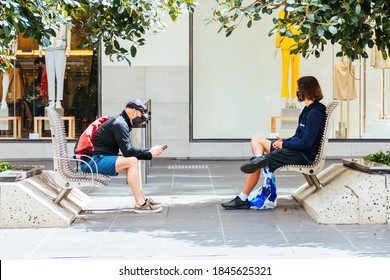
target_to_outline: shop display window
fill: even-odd
[[[17,41],[17,49],[12,66],[7,73],[0,74],[0,95],[1,99],[0,124],[0,139],[16,139],[20,138],[45,139],[50,135],[50,128],[45,118],[45,107],[49,106],[48,89],[48,80],[46,69],[46,51],[41,49],[38,43],[31,38],[24,38],[21,34]],[[70,53],[66,58],[65,73],[63,81],[63,97],[59,104],[62,108],[58,111],[65,117],[74,117],[74,133],[69,134],[76,137],[81,134],[87,125],[95,119],[97,115],[98,77],[97,52],[90,50],[81,50],[76,48],[81,42],[80,28],[72,28]],[[44,125],[36,124],[43,119]],[[37,125],[42,130],[37,132]]]

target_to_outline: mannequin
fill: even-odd
[[[381,119],[389,119],[390,115],[386,113],[387,102],[386,101],[386,69],[390,69],[390,60],[389,58],[385,59],[383,57],[381,51],[380,52],[376,46],[375,45],[372,49],[371,60],[371,66],[375,69],[380,69],[381,71],[381,91],[380,93],[381,105],[379,117]]]
[[[8,71],[7,71],[2,74],[2,95],[0,111],[0,116],[9,116],[9,112],[8,107],[6,101],[9,85],[9,75]],[[0,130],[8,130],[8,121],[2,120],[4,121],[0,121]]]
[[[295,99],[296,101],[297,81],[300,76],[300,54],[290,54],[291,50],[294,49],[297,44],[294,39],[287,36],[281,36],[279,31],[276,36],[276,48],[280,48],[282,53],[282,82],[281,97],[286,99],[286,108],[296,108]],[[289,92],[288,84],[290,63],[291,63],[291,91]],[[299,29],[292,26],[289,29],[293,35],[299,34]],[[281,10],[278,15],[279,18],[284,18],[285,14],[285,10]]]
[[[338,135],[340,138],[349,137],[350,125],[350,101],[357,98],[357,94],[355,82],[355,68],[350,59],[349,58],[346,62],[342,56],[339,63],[334,66],[334,88],[333,99],[341,101],[340,104],[340,119],[339,128]],[[347,101],[347,113],[346,111],[347,118],[347,122],[345,126],[344,120],[343,105],[343,101]]]
[[[22,99],[24,95],[24,82],[23,78],[22,71],[18,63],[13,67],[9,68],[7,72],[0,74],[1,79],[2,81],[0,85],[0,90],[2,93],[1,98],[2,102],[1,106],[1,110],[6,109],[8,110],[8,104],[13,104],[13,103]],[[2,107],[4,103],[5,107]]]
[[[6,101],[9,87],[10,81],[10,70],[3,73],[2,82],[2,96],[0,109],[6,109],[7,111],[7,117],[8,115],[8,108],[7,103]],[[12,40],[9,45],[11,55],[16,55],[17,47],[17,40]]]
[[[371,55],[370,65],[375,69],[390,69],[390,59],[384,59],[381,52],[380,52],[376,46],[372,48]]]
[[[3,73],[2,82],[2,92],[1,109],[4,110],[4,109],[8,110],[8,108],[6,100],[9,87],[10,80],[9,77],[9,72],[7,71]]]
[[[40,94],[43,101],[47,101],[48,99],[48,82],[46,66],[45,61],[43,58],[42,60],[38,62],[38,64],[41,69],[41,71],[37,78],[37,80],[39,84],[40,90]]]
[[[355,82],[356,78],[355,77],[355,68],[350,59],[349,58],[346,62],[342,56],[339,63],[334,66],[334,94],[333,99],[337,100],[345,101],[357,99],[357,94]]]
[[[71,26],[62,24],[58,30],[56,30],[56,36],[49,39],[51,40],[44,40],[43,45],[44,46],[40,46],[40,56],[42,56],[42,48],[45,49],[45,58],[46,70],[48,82],[48,93],[49,107],[58,109],[62,108],[63,93],[65,72],[66,64],[66,57],[69,57],[70,53],[71,30]]]
[[[7,103],[7,97],[9,97],[9,91],[11,79],[10,76],[10,71],[12,71],[11,67],[7,72],[2,73],[2,84],[1,82],[2,89],[0,93],[2,94],[1,99],[0,112],[0,116],[9,116],[9,111]],[[12,55],[16,55],[17,49],[17,39],[16,41],[15,39],[10,42],[9,47],[10,51],[8,52]],[[8,130],[8,121],[3,121],[1,122],[0,123],[0,129]]]

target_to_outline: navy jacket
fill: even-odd
[[[136,157],[137,159],[150,160],[152,159],[152,155],[148,149],[135,147],[131,144],[130,134],[132,127],[130,120],[124,110],[121,114],[112,117],[99,126],[96,132],[92,138],[92,142],[94,147],[94,151],[86,152],[86,154],[90,156],[95,155],[118,155],[120,150],[125,157]]]
[[[287,139],[283,139],[283,148],[293,150],[300,151],[305,159],[310,163],[314,162],[315,157],[318,152],[325,124],[326,118],[326,106],[317,101],[304,108],[299,117],[298,126],[294,135]]]

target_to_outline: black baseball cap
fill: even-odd
[[[141,112],[143,116],[147,119],[148,119],[148,110],[146,106],[145,107],[145,102],[144,102],[139,99],[134,99],[130,101],[126,104],[127,109],[128,108],[135,109]]]

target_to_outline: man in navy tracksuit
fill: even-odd
[[[257,136],[251,139],[251,145],[254,156],[247,162],[241,166],[241,171],[248,174],[243,187],[241,193],[232,200],[221,204],[224,209],[250,209],[248,196],[254,188],[259,180],[261,168],[268,166],[269,170],[273,172],[280,167],[293,164],[298,165],[306,165],[313,162],[318,152],[326,120],[326,106],[319,102],[323,97],[320,86],[316,78],[311,76],[305,76],[298,79],[298,86],[297,97],[299,102],[304,102],[305,106],[299,117],[298,126],[294,135],[290,138],[284,139],[277,137],[276,141],[271,141],[261,136]]]

